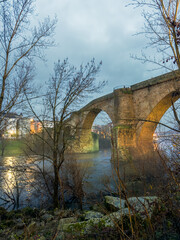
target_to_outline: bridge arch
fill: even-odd
[[[96,117],[101,111],[105,111],[109,116],[114,126],[113,130],[114,152],[122,152],[127,149],[132,149],[141,151],[141,147],[145,146],[148,152],[152,151],[153,134],[159,122],[162,117],[172,104],[172,96],[174,102],[179,99],[180,79],[179,71],[175,71],[162,75],[133,85],[129,88],[123,87],[125,88],[116,89],[111,93],[96,99],[95,99],[78,111],[73,114],[70,120],[73,126],[78,126],[75,134],[73,148],[75,152],[89,152],[92,146],[91,127]]]
[[[165,95],[155,106],[149,114],[146,119],[142,119],[142,121],[140,121],[141,126],[138,134],[137,135],[138,141],[141,145],[143,142],[148,144],[153,142],[153,135],[155,131],[157,126],[159,123],[161,119],[169,108],[172,106],[172,100],[174,104],[180,97],[180,95],[179,91],[172,91],[172,92]]]
[[[80,132],[79,135],[79,143],[81,151],[82,152],[89,152],[98,151],[99,149],[99,144],[98,139],[93,139],[92,133],[91,130],[95,119],[98,115],[102,111],[106,113],[113,124],[113,114],[112,116],[110,111],[109,113],[106,109],[102,108],[95,107],[85,112],[84,113],[83,119]]]

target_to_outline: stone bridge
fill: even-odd
[[[76,126],[76,140],[73,148],[75,152],[89,152],[94,150],[94,142],[92,138],[91,129],[94,120],[98,114],[102,111],[106,112],[112,121],[113,125],[112,134],[113,148],[119,151],[126,158],[127,149],[133,149],[135,150],[140,147],[143,148],[143,152],[149,151],[151,149],[153,140],[153,135],[158,123],[164,114],[172,104],[172,99],[174,102],[179,98],[180,80],[180,75],[179,71],[173,71],[173,72],[156,77],[136,84],[128,88],[115,89],[112,93],[96,99],[92,101],[77,112],[74,112],[71,117],[71,124]]]

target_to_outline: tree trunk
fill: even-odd
[[[58,176],[59,172],[58,174],[57,159],[57,154],[55,151],[53,154],[53,158],[54,164],[53,162],[54,166],[54,189],[53,200],[53,204],[54,208],[58,208],[59,206],[58,193],[59,183]]]

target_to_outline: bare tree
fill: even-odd
[[[71,114],[73,110],[77,109],[79,103],[89,95],[89,94],[97,92],[104,86],[105,82],[103,82],[96,84],[95,80],[96,76],[100,69],[101,61],[97,66],[94,59],[85,65],[81,65],[78,69],[73,66],[69,65],[68,59],[63,60],[61,63],[60,59],[54,66],[54,73],[47,84],[47,90],[45,99],[43,100],[46,111],[44,111],[43,117],[38,115],[33,108],[31,102],[27,99],[30,108],[35,117],[42,125],[43,132],[31,135],[31,139],[38,139],[38,142],[34,140],[32,141],[27,141],[33,143],[30,147],[28,143],[30,151],[41,156],[42,159],[46,158],[49,162],[50,161],[53,167],[54,176],[53,185],[53,197],[54,207],[59,207],[59,193],[61,193],[61,201],[64,202],[63,189],[63,184],[61,176],[61,169],[62,165],[65,160],[65,152],[69,146],[69,142],[73,140],[69,130],[68,123],[68,119]],[[43,119],[49,119],[45,121]],[[40,148],[39,146],[43,146]]]
[[[41,22],[32,29],[31,24],[34,11],[34,0],[10,0],[6,1],[1,1],[0,8],[0,121],[2,120],[6,113],[10,111],[17,102],[22,100],[22,94],[24,90],[26,94],[31,93],[31,89],[30,85],[34,76],[34,61],[35,57],[42,58],[43,56],[43,50],[53,45],[52,35],[56,24],[57,19],[50,20],[48,16],[43,22]]]
[[[148,44],[147,47],[152,47],[156,49],[155,57],[148,57],[144,52],[141,57],[134,57],[144,62],[149,62],[157,64],[160,67],[164,67],[168,70],[176,69],[176,68],[180,69],[180,55],[179,51],[180,37],[180,17],[179,6],[180,0],[141,0],[143,1],[135,0],[131,0],[129,4],[138,7],[142,7],[143,9],[142,14],[144,18],[145,22],[143,31],[141,33],[145,35],[148,40]],[[156,58],[158,54],[160,54],[160,58]]]

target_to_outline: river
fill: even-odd
[[[31,206],[32,207],[40,207],[45,200],[46,196],[39,192],[37,181],[39,181],[38,175],[34,176],[34,164],[28,164],[33,160],[22,157],[5,157],[0,159],[0,185],[1,189],[0,196],[0,205],[11,208],[15,205],[11,203],[16,203],[16,208],[19,207]],[[112,182],[112,172],[111,153],[111,149],[107,149],[95,153],[83,154],[76,154],[75,157],[80,167],[84,174],[83,185],[83,189],[85,193],[87,201],[88,197],[86,196],[92,196],[89,198],[94,199],[102,192],[106,192],[105,185],[110,183],[108,182]],[[37,161],[37,166],[42,168],[42,161],[41,163]],[[48,162],[46,162],[47,169],[49,166]]]
[[[47,206],[51,201],[47,192],[43,191],[45,188],[45,184],[41,174],[39,174],[39,170],[42,170],[43,164],[39,162],[37,157],[28,158],[22,157],[5,157],[0,159],[0,205],[10,209],[14,208],[21,208],[27,206],[42,208]],[[114,166],[116,163],[111,160],[111,148],[94,153],[84,154],[78,154],[69,157],[73,163],[73,161],[77,160],[78,168],[78,178],[80,178],[82,182],[82,188],[84,193],[83,202],[85,208],[100,200],[104,195],[116,192],[118,184],[116,184],[117,179]],[[121,179],[126,182],[131,192],[141,194],[144,187],[138,177],[136,178],[135,173],[138,169],[134,167],[134,163],[128,163],[124,162],[119,165],[119,169]],[[51,183],[52,175],[52,166],[47,162],[45,162],[45,166],[47,174],[46,180]],[[67,175],[66,179],[70,182],[74,173],[72,164],[66,166]],[[69,207],[76,206],[76,203],[69,202]],[[36,165],[32,164],[32,160],[35,161]],[[67,193],[66,196],[70,196]]]

